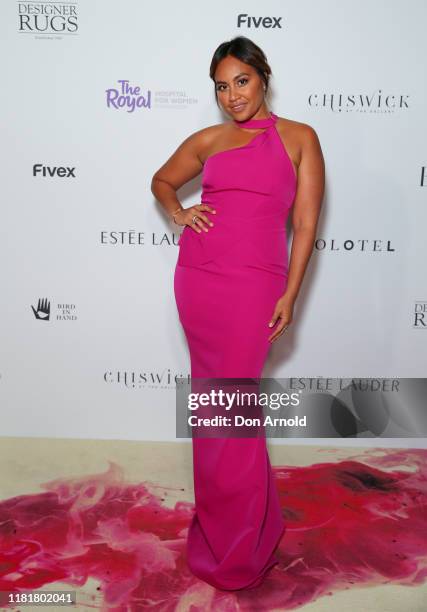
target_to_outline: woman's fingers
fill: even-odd
[[[197,206],[198,210],[206,210],[210,212],[216,213],[216,211],[210,207],[211,206],[201,204]],[[200,216],[206,223],[212,227],[214,225],[211,221],[206,215],[202,213],[203,214],[199,214],[199,218]]]
[[[216,210],[212,208],[208,205],[202,204],[198,205],[197,205],[199,209],[204,210],[206,210],[213,213],[214,214],[216,214]]]
[[[206,232],[208,231],[206,227],[203,225],[203,221],[201,213],[197,213],[197,217],[193,220],[191,222],[192,227],[199,233],[203,230],[199,229],[202,228]],[[192,215],[192,220],[194,217],[194,215]]]
[[[268,340],[272,342],[276,340],[281,335],[286,332],[287,328],[289,327],[290,321],[284,317],[280,318],[280,322],[277,328],[273,333],[271,336],[269,336]]]
[[[208,231],[208,230],[203,223],[204,222],[210,226],[213,226],[213,223],[209,220],[207,216],[199,212],[198,211],[197,216],[196,223],[206,231]]]
[[[192,220],[196,216],[195,220],[191,222],[192,227],[199,233],[201,233],[201,227],[207,233],[208,229],[205,225],[205,223],[211,227],[214,225],[206,215],[200,211],[207,210],[214,213],[217,211],[206,205],[197,205],[192,208]]]

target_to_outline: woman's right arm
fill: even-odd
[[[203,164],[199,156],[200,152],[204,147],[208,138],[207,130],[203,129],[191,135],[183,141],[170,157],[153,175],[151,183],[151,190],[153,194],[160,203],[167,214],[179,225],[189,225],[199,233],[201,232],[200,226],[207,232],[204,222],[211,226],[209,218],[201,211],[206,210],[214,212],[211,207],[202,204],[183,209],[177,197],[177,190],[200,173],[203,168]],[[192,223],[192,218],[196,213],[199,218],[196,225]]]

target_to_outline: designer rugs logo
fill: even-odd
[[[59,321],[64,321],[77,320],[76,309],[76,305],[68,303],[57,303],[55,310],[55,314],[52,319]],[[39,298],[37,304],[31,306],[35,319],[42,321],[51,321],[51,304],[49,298]]]
[[[308,107],[329,110],[333,112],[349,112],[366,113],[370,114],[377,113],[382,114],[403,111],[409,108],[408,100],[409,95],[405,94],[385,93],[380,89],[370,93],[320,92],[308,94]]]
[[[416,300],[414,304],[413,319],[413,323],[412,327],[416,329],[427,329],[427,299],[421,300]]]
[[[60,38],[64,35],[78,35],[78,4],[75,2],[18,2],[18,33],[34,34],[36,38]]]

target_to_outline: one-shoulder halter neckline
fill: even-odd
[[[233,119],[234,123],[239,127],[246,128],[265,128],[269,127],[275,123],[278,117],[272,112],[270,112],[270,117],[257,119],[252,118],[244,121],[240,121]]]

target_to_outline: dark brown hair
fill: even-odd
[[[216,69],[220,61],[229,55],[231,55],[243,62],[251,66],[256,70],[266,87],[265,91],[268,92],[269,83],[269,79],[272,72],[265,55],[261,48],[248,38],[244,36],[238,36],[228,41],[226,41],[220,44],[215,51],[210,65],[209,76],[215,82],[214,77]],[[216,102],[218,105],[217,91],[215,86],[215,94]]]

